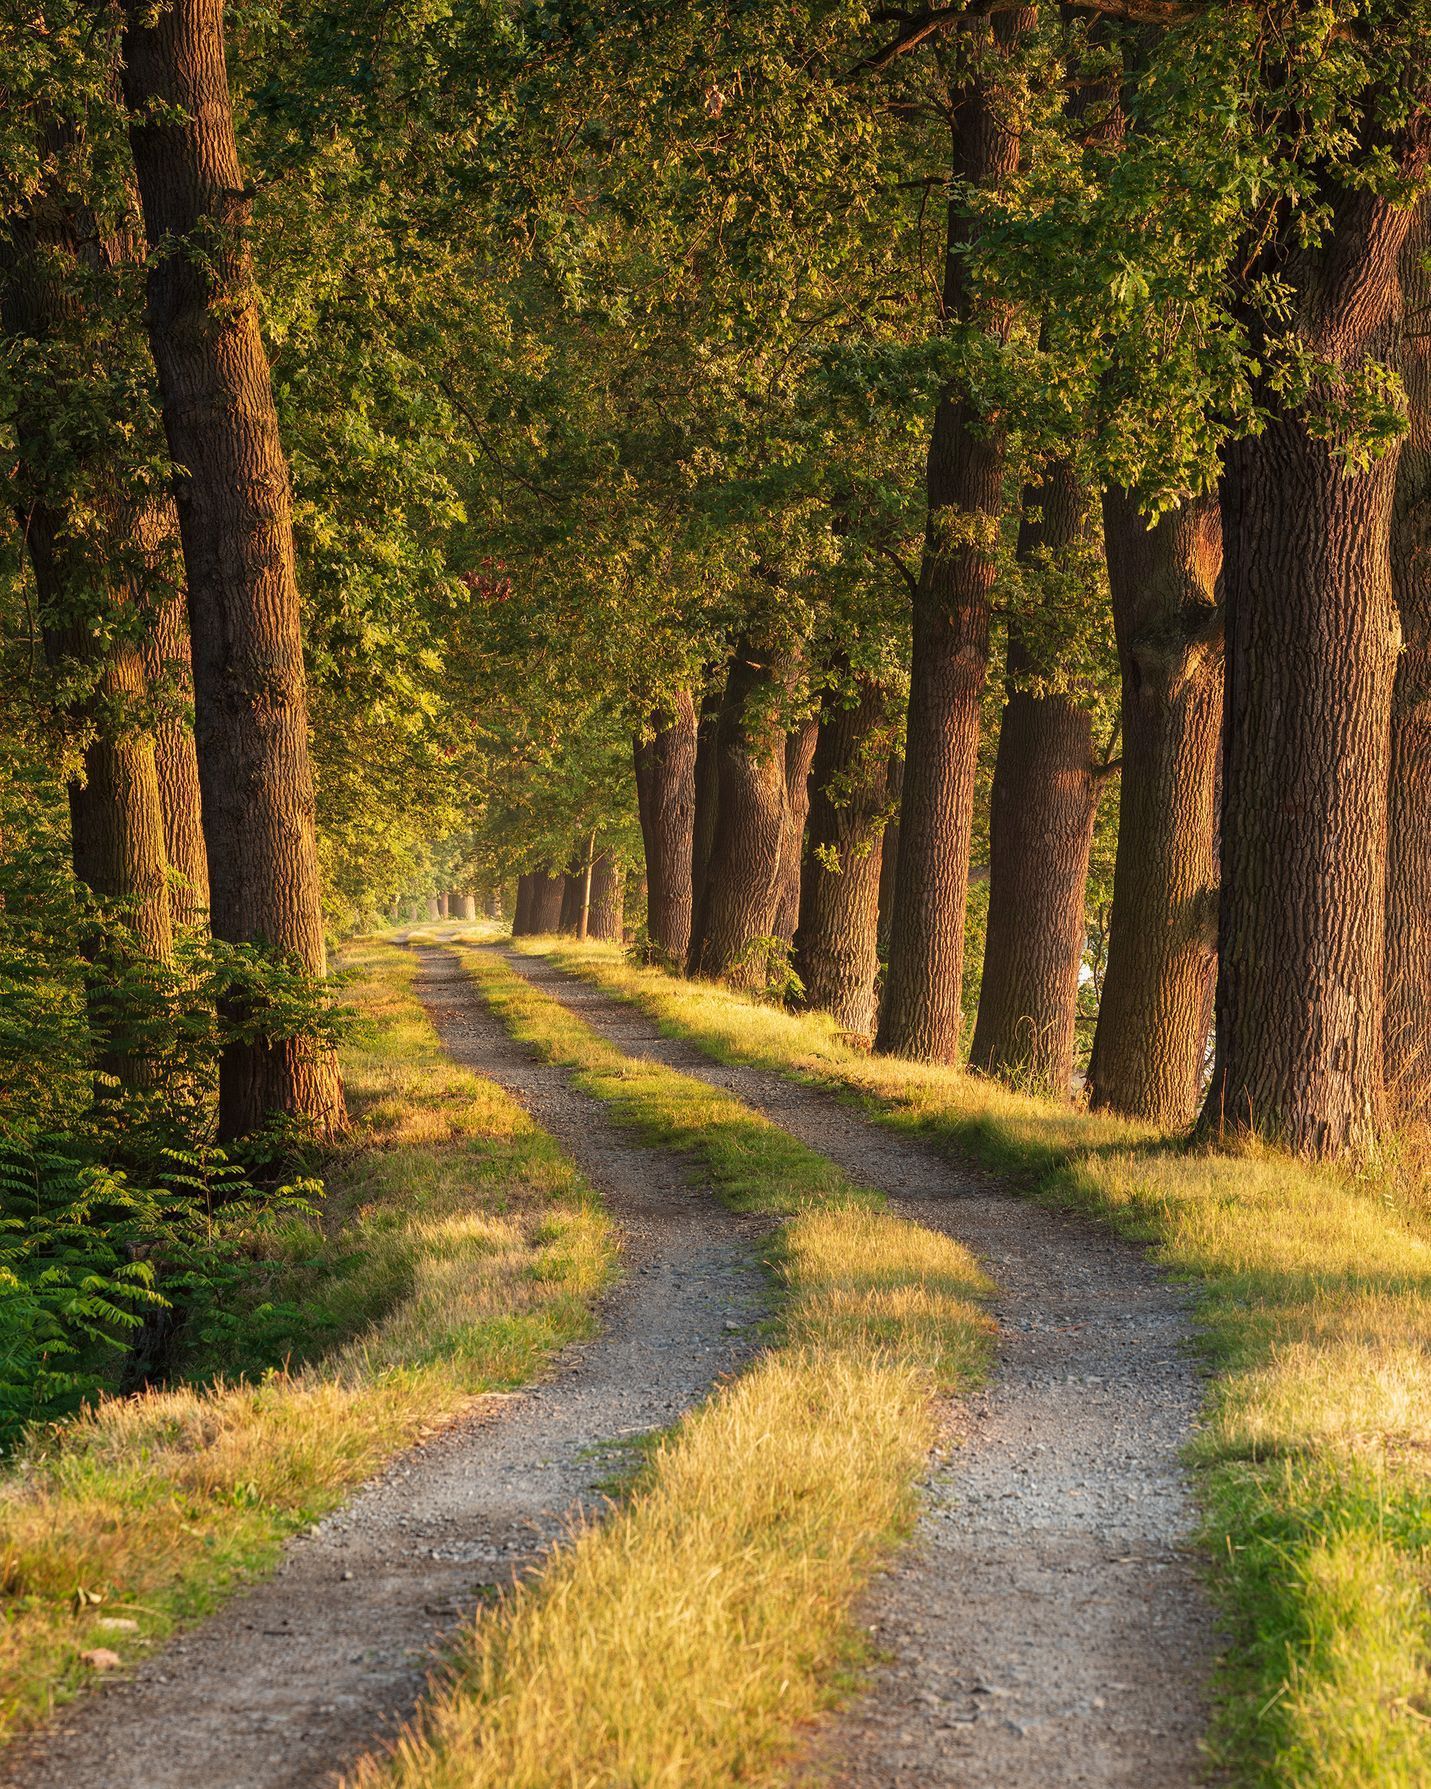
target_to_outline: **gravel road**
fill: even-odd
[[[660,1036],[649,1017],[540,959],[507,952],[505,961],[629,1053],[656,1059],[728,1090],[839,1163],[854,1179],[886,1189],[899,1213],[954,1235],[974,1249],[1000,1287],[992,1308],[1002,1330],[996,1368],[984,1393],[951,1406],[914,1542],[876,1584],[861,1611],[881,1660],[865,1693],[814,1731],[802,1767],[805,1781],[861,1789],[898,1785],[965,1789],[1174,1788],[1203,1780],[1199,1748],[1217,1639],[1190,1541],[1195,1515],[1179,1454],[1197,1422],[1202,1380],[1189,1348],[1188,1300],[1138,1250],[1089,1223],[999,1191],[996,1183],[862,1117],[828,1093],[753,1068],[718,1065],[690,1044]]]
[[[122,1680],[110,1680],[0,1760],[0,1781],[17,1789],[302,1789],[336,1783],[342,1770],[413,1711],[443,1635],[543,1554],[577,1511],[593,1509],[633,1437],[670,1423],[748,1354],[768,1297],[755,1250],[760,1226],[734,1218],[691,1184],[687,1164],[627,1141],[608,1123],[598,1103],[571,1090],[562,1072],[532,1063],[491,1017],[451,955],[424,949],[419,991],[451,1055],[505,1087],[576,1157],[619,1221],[627,1272],[603,1306],[600,1336],[564,1351],[551,1378],[525,1392],[491,1400],[394,1464],[287,1552],[283,1567]]]

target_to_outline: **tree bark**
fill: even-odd
[[[1026,686],[1033,674],[1054,669],[1037,663],[1025,644],[1016,618],[1009,619],[1008,689],[993,777],[990,818],[990,896],[984,961],[970,1064],[979,1070],[1061,1098],[1070,1095],[1075,1052],[1078,985],[1085,944],[1085,893],[1100,782],[1094,763],[1091,714],[1071,694],[1038,694]],[[1036,573],[1044,559],[1056,570],[1085,542],[1090,506],[1088,494],[1068,460],[1050,465],[1041,485],[1026,494],[1026,502],[1039,506],[1041,520],[1025,518],[1020,529],[1019,558]]]
[[[177,0],[159,9],[131,0],[125,31],[123,81],[134,161],[151,253],[147,316],[171,456],[183,470],[176,494],[188,581],[198,749],[214,934],[223,941],[263,945],[320,977],[326,967],[307,727],[307,706],[288,479],[260,327],[247,231],[250,205],[237,153],[225,59],[222,0]],[[256,1130],[275,1117],[299,1119],[327,1138],[339,1131],[344,1113],[336,1053],[309,1040],[262,1037],[227,1045],[220,1066],[220,1136],[229,1139]]]
[[[427,899],[427,918],[429,923],[441,919],[442,915],[441,903],[438,895],[430,895]]]
[[[585,865],[577,864],[569,868],[562,877],[561,902],[557,929],[564,935],[575,937],[580,934],[580,924],[585,888]]]
[[[820,724],[819,716],[810,716],[787,734],[785,742],[785,784],[786,800],[777,879],[777,892],[772,933],[788,944],[793,942],[800,915],[801,873],[804,858],[805,834],[810,805],[810,779]]]
[[[897,749],[890,754],[887,772],[888,799],[892,812],[884,832],[881,853],[879,888],[878,944],[880,959],[887,961],[893,922],[894,891],[896,886],[899,844],[899,811],[902,800],[904,765],[902,750]]]
[[[1385,1040],[1388,1091],[1395,1111],[1425,1119],[1431,1116],[1431,277],[1420,263],[1431,248],[1431,216],[1423,199],[1419,218],[1402,258],[1406,310],[1400,369],[1410,405],[1410,433],[1403,445],[1391,531],[1391,570],[1403,641],[1393,692],[1388,825]]]
[[[599,941],[621,942],[624,936],[623,915],[623,873],[608,850],[597,855],[592,864],[591,889],[588,936]]]
[[[699,933],[693,937],[691,973],[726,979],[739,986],[764,986],[766,966],[753,960],[752,947],[771,934],[786,810],[785,732],[779,720],[777,691],[784,683],[772,654],[751,637],[742,636],[733,654],[717,734],[718,788],[715,820]]]
[[[1399,455],[1394,445],[1363,471],[1348,471],[1331,443],[1311,430],[1316,396],[1301,410],[1263,390],[1269,418],[1263,433],[1230,448],[1223,491],[1227,650],[1216,1065],[1204,1112],[1209,1129],[1253,1130],[1310,1157],[1336,1157],[1372,1146],[1382,1115],[1387,821],[1391,694],[1400,638],[1391,587],[1389,537]],[[1400,297],[1398,264],[1413,216],[1368,192],[1336,194],[1326,240],[1318,250],[1292,253],[1280,269],[1296,296],[1293,321],[1301,343],[1314,355],[1348,369],[1392,345]]]
[[[954,1061],[959,1054],[965,914],[982,696],[987,671],[990,609],[999,522],[1004,506],[1005,432],[995,419],[981,415],[956,381],[941,393],[928,456],[926,538],[914,603],[910,700],[888,979],[877,1047],[927,1060]],[[1007,63],[1035,22],[1036,8],[1017,7],[968,28],[974,70],[958,111],[952,161],[954,188],[948,207],[942,315],[956,326],[979,326],[995,341],[1007,340],[1012,318],[1004,307],[988,307],[969,287],[969,254],[976,230],[961,193],[968,186],[996,190],[1017,172],[1020,153],[1019,106],[1006,102]]]
[[[1193,1122],[1201,1094],[1211,993],[1216,971],[1217,785],[1223,698],[1223,642],[1218,589],[1223,558],[1221,516],[1215,497],[1192,500],[1147,528],[1130,493],[1114,489],[1104,495],[1104,524],[1112,607],[1121,668],[1123,762],[1109,947],[1089,1073],[1091,1103],[1174,1129]]]
[[[635,772],[647,874],[647,931],[650,942],[672,965],[684,965],[691,944],[697,714],[689,691],[680,691],[673,700],[673,715],[653,714],[648,721],[648,735],[637,736],[634,747]]]
[[[687,967],[692,973],[705,925],[705,913],[709,882],[709,868],[719,809],[719,732],[724,690],[711,692],[704,697],[698,721],[694,775],[694,805],[692,851],[692,918]]]
[[[535,877],[533,873],[522,873],[518,877],[512,932],[513,937],[528,935],[534,930],[532,923],[532,913],[534,901]]]
[[[153,611],[153,622],[143,647],[146,672],[157,708],[155,755],[168,863],[173,876],[169,895],[175,921],[190,927],[207,924],[209,889],[198,763],[193,727],[193,686],[188,617],[183,589],[176,589]],[[160,557],[171,542],[177,547],[177,518],[168,504],[167,512],[152,516],[155,558]]]
[[[555,934],[559,931],[563,899],[564,877],[551,871],[537,871],[533,876],[530,922],[532,932],[541,935]]]
[[[476,896],[472,893],[466,893],[460,896],[460,916],[463,921],[472,922],[478,918]]]
[[[809,789],[809,815],[794,960],[808,1006],[829,1012],[846,1032],[871,1039],[875,1028],[875,985],[878,967],[878,919],[883,836],[888,815],[892,706],[888,689],[861,678],[853,704],[840,689],[828,689],[823,700]]]

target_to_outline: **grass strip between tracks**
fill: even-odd
[[[851,1095],[870,1117],[1009,1176],[1034,1194],[1090,1212],[1152,1247],[1158,1259],[1197,1285],[1200,1332],[1213,1370],[1204,1423],[1194,1443],[1212,1576],[1230,1645],[1219,1688],[1212,1755],[1236,1781],[1303,1789],[1409,1789],[1431,1782],[1431,1218],[1423,1196],[1390,1170],[1358,1177],[1305,1165],[1264,1147],[1234,1154],[1196,1150],[1132,1124],[1024,1096],[963,1072],[872,1055],[851,1046],[824,1016],[792,1014],[716,986],[633,966],[616,947],[543,940],[519,946],[591,979],[720,1060],[752,1064]]]
[[[587,1529],[531,1583],[477,1623],[458,1659],[453,1679],[390,1760],[369,1763],[359,1780],[370,1789],[481,1789],[487,1785],[631,1784],[689,1789],[774,1780],[798,1725],[832,1697],[858,1655],[850,1615],[853,1598],[913,1516],[915,1483],[934,1436],[933,1393],[973,1382],[984,1364],[990,1324],[975,1302],[989,1286],[969,1253],[950,1239],[884,1212],[880,1195],[850,1183],[835,1166],[732,1098],[688,1077],[626,1057],[489,952],[464,952],[464,962],[512,1035],[562,1067],[644,1140],[691,1154],[710,1183],[737,1209],[790,1215],[772,1249],[786,1298],[771,1349],[656,1444],[634,1489],[606,1523]]]
[[[0,1733],[34,1722],[94,1676],[83,1655],[98,1649],[133,1659],[178,1624],[201,1616],[246,1578],[275,1565],[283,1540],[337,1504],[345,1493],[483,1392],[530,1380],[557,1347],[592,1329],[592,1300],[615,1270],[612,1227],[571,1162],[510,1098],[447,1059],[412,990],[417,961],[387,946],[347,953],[359,976],[352,996],[368,1022],[344,1050],[344,1078],[354,1124],[353,1140],[330,1164],[322,1234],[305,1221],[263,1235],[252,1265],[253,1332],[274,1346],[272,1310],[287,1308],[295,1335],[318,1334],[330,1344],[322,1356],[297,1367],[240,1377],[115,1399],[31,1439],[0,1475]],[[249,1365],[230,1343],[231,1372]]]

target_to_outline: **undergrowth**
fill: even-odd
[[[795,1729],[833,1696],[859,1658],[849,1614],[856,1593],[912,1517],[914,1482],[934,1435],[932,1393],[972,1382],[984,1364],[989,1323],[974,1301],[989,1288],[969,1253],[947,1237],[890,1215],[877,1195],[734,1099],[675,1071],[628,1058],[489,954],[467,952],[464,960],[511,1034],[562,1065],[645,1140],[691,1153],[714,1188],[738,1209],[795,1215],[777,1233],[772,1259],[785,1289],[776,1345],[657,1444],[634,1491],[605,1525],[589,1528],[471,1634],[449,1685],[390,1761],[370,1762],[359,1778],[365,1789],[496,1789],[496,1785],[636,1784],[685,1789],[777,1781]]]
[[[1312,1789],[1415,1789],[1431,1780],[1431,1228],[1423,1202],[1387,1178],[1311,1168],[1263,1147],[1234,1154],[1192,1150],[1137,1125],[1022,1096],[962,1072],[860,1053],[820,1015],[790,1015],[717,987],[631,966],[612,946],[523,945],[637,1003],[663,1027],[714,1054],[830,1086],[860,1102],[870,1117],[1008,1174],[1034,1194],[1089,1211],[1151,1247],[1164,1265],[1197,1285],[1200,1332],[1214,1372],[1193,1453],[1199,1472],[1208,1555],[1229,1641],[1212,1740],[1214,1760],[1242,1782]]]
[[[559,1345],[591,1329],[591,1300],[614,1270],[612,1231],[573,1165],[507,1095],[447,1059],[412,992],[415,961],[385,946],[351,954],[359,979],[352,995],[368,1023],[344,1045],[345,1080],[356,1134],[330,1168],[323,1228],[296,1217],[252,1238],[246,1320],[189,1339],[189,1383],[127,1399],[105,1398],[73,1420],[34,1431],[0,1479],[0,1734],[36,1720],[88,1680],[83,1654],[98,1646],[132,1656],[180,1623],[204,1613],[241,1580],[274,1564],[283,1539],[325,1512],[396,1452],[462,1410],[477,1394],[528,1380]]]

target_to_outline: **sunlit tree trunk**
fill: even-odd
[[[695,814],[696,712],[690,692],[682,691],[674,697],[672,714],[652,714],[646,733],[636,738],[634,753],[637,792],[647,871],[647,931],[652,945],[674,964],[683,966],[689,949],[692,919],[693,841]]]
[[[176,493],[188,584],[198,749],[214,934],[227,942],[266,945],[318,977],[325,966],[303,658],[288,479],[260,327],[248,233],[250,202],[237,152],[225,60],[222,0],[177,0],[158,8],[132,0],[127,12],[123,78],[133,156],[151,251],[148,321],[171,456],[182,471]],[[232,1139],[281,1116],[307,1122],[321,1136],[332,1136],[343,1123],[343,1101],[335,1052],[312,1041],[261,1036],[228,1044],[220,1067],[220,1134]]]
[[[788,944],[792,942],[799,919],[801,878],[806,826],[810,804],[810,778],[820,722],[817,716],[810,716],[787,734],[785,744],[786,802],[777,875],[777,893],[772,928],[773,935]]]

